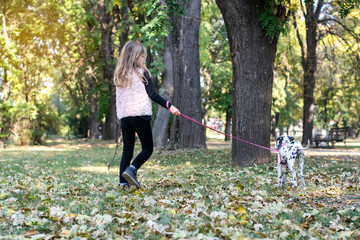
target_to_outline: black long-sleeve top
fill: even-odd
[[[152,100],[163,107],[167,109],[166,103],[168,102],[161,96],[157,93],[152,81],[151,77],[149,76],[148,72],[145,71],[144,74],[148,82],[145,86],[146,91],[151,100]],[[171,106],[170,101],[168,107],[170,108]]]

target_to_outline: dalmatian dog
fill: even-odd
[[[308,149],[310,145],[310,141],[308,139],[308,145],[304,148],[299,141],[294,141],[294,138],[289,136],[281,136],[277,138],[275,147],[278,151],[278,162],[277,166],[278,170],[278,188],[286,184],[286,179],[290,170],[293,176],[293,188],[297,187],[297,180],[296,173],[294,165],[295,165],[295,161],[298,157],[299,161],[298,164],[299,168],[299,172],[301,184],[302,188],[305,185],[303,173],[304,161],[304,150]],[[281,175],[283,165],[285,169],[284,175]]]

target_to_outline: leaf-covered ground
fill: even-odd
[[[242,239],[360,239],[360,145],[341,147],[334,149],[312,149],[306,152],[305,173],[306,188],[292,190],[290,181],[285,188],[276,188],[276,155],[271,163],[259,166],[237,168],[231,167],[231,152],[230,148],[201,150],[154,152],[153,156],[138,172],[143,189],[126,193],[117,187],[119,156],[109,172],[106,166],[114,151],[114,144],[98,141],[53,141],[49,146],[9,147],[0,151],[0,239],[55,239]]]

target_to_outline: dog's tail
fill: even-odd
[[[310,140],[308,140],[308,143],[306,147],[301,148],[301,150],[305,150],[309,148],[310,144]]]

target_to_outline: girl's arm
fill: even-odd
[[[144,72],[144,74],[147,80],[148,80],[148,84],[145,85],[145,88],[148,95],[152,100],[160,105],[165,108],[169,109],[170,112],[174,115],[180,115],[180,111],[174,106],[171,105],[170,101],[167,101],[157,93],[155,88],[150,77],[147,72]]]

